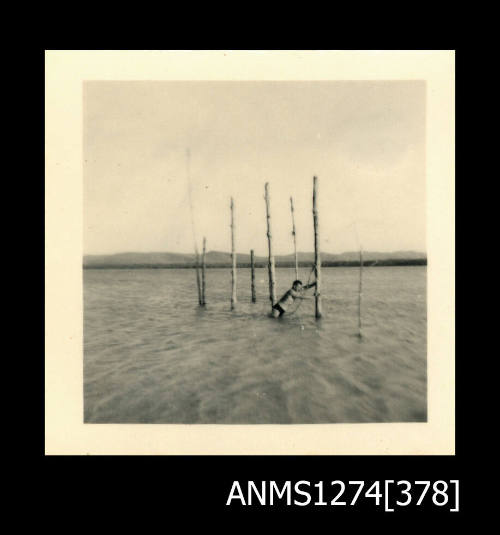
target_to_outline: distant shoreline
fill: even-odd
[[[197,266],[193,264],[152,264],[143,263],[129,264],[102,264],[83,265],[83,269],[193,269]],[[368,260],[363,262],[363,267],[411,266],[427,266],[427,259],[385,259],[383,260]],[[321,263],[322,268],[331,267],[360,267],[360,261],[325,261]],[[206,263],[206,269],[226,268],[229,269],[231,264],[210,264]],[[275,268],[291,268],[295,267],[295,263],[284,263],[280,262],[275,264]],[[311,268],[313,263],[307,262],[299,262],[299,268]],[[255,268],[267,268],[267,263],[259,262],[255,262]],[[250,263],[238,263],[237,268],[251,268]]]

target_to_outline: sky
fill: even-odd
[[[365,251],[426,250],[425,159],[425,81],[216,82],[126,81],[90,81],[84,83],[84,254],[102,254],[124,252],[194,252],[194,236],[199,249],[204,235],[208,250],[231,251],[230,198],[234,197],[236,252],[247,253],[253,248],[257,256],[267,254],[266,217],[263,185],[269,181],[273,246],[275,254],[291,254],[293,247],[290,195],[294,200],[298,251],[313,251],[312,187],[314,174],[318,177],[320,236],[321,251],[332,253],[358,250],[361,245]]]

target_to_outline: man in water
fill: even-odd
[[[288,290],[274,306],[273,305],[272,316],[275,318],[282,316],[286,311],[289,306],[293,303],[295,299],[310,299],[311,297],[302,296],[301,292],[312,287],[316,285],[316,282],[303,286],[301,280],[295,280],[293,283],[292,288]]]

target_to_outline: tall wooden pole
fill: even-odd
[[[237,301],[236,288],[236,276],[237,278],[236,269],[236,263],[235,240],[234,217],[234,202],[232,196],[230,205],[231,209],[231,248],[232,270],[231,272],[232,276],[232,281],[231,304],[231,310],[234,310]]]
[[[296,231],[294,217],[294,210],[293,199],[294,198],[290,197],[291,208],[292,222],[292,232],[294,244],[295,266],[295,277],[296,281],[299,278],[298,273],[298,259],[296,243]]]
[[[198,294],[199,305],[202,305],[202,290],[201,285],[199,264],[200,264],[198,251],[196,246],[195,251],[195,260],[196,278]]]
[[[255,280],[255,276],[254,267],[255,269],[254,262],[254,251],[253,248],[250,252],[251,266],[251,299],[254,304],[256,301]]]
[[[201,300],[201,304],[203,307],[206,303],[205,298],[205,291],[206,279],[205,275],[206,269],[206,237],[204,237],[203,240],[202,261],[202,269]]]
[[[318,189],[318,181],[316,175],[313,178],[313,212],[314,234],[314,245],[315,249],[314,258],[314,267],[316,284],[315,289],[315,318],[322,318],[322,307],[320,291],[321,289],[321,262],[320,253],[319,230],[319,222],[317,205]]]
[[[197,282],[198,297],[199,305],[202,305],[201,285],[199,267],[199,256],[195,231],[193,211],[192,194],[192,187],[190,177],[190,150],[191,149],[187,148],[186,153],[186,166],[188,186],[189,201],[191,218],[191,222],[195,254],[196,284]]]
[[[362,292],[362,282],[363,260],[362,249],[360,246],[360,264],[359,279],[358,302],[358,325],[359,335],[361,338],[362,334],[362,327],[361,314]]]
[[[265,188],[266,213],[267,223],[268,251],[268,267],[269,283],[269,287],[271,306],[273,306],[276,302],[275,279],[275,262],[272,247],[271,221],[270,208],[269,183],[265,183]]]

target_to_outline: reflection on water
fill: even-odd
[[[217,423],[228,424],[376,422],[409,422],[426,421],[426,267],[366,267],[363,272],[363,339],[357,337],[357,304],[358,270],[354,268],[323,268],[322,273],[323,319],[314,320],[314,300],[304,301],[295,314],[277,319],[268,317],[270,307],[266,269],[256,269],[257,303],[251,304],[249,269],[238,270],[238,308],[230,312],[230,269],[207,269],[206,308],[198,307],[194,271],[189,269],[115,270],[84,270],[84,394],[85,422],[114,423]],[[295,277],[293,269],[279,268],[277,272],[277,294],[285,292]],[[303,269],[300,275],[306,281],[310,270]]]

